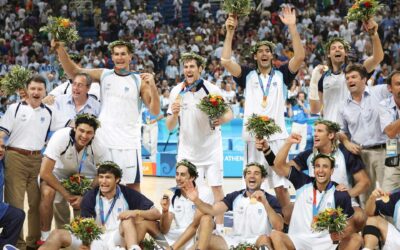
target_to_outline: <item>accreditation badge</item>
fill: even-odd
[[[399,151],[400,153],[399,147],[399,143],[397,138],[393,139],[388,139],[386,142],[386,154],[385,165],[389,167],[395,167],[399,166]]]

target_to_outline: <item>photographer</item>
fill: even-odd
[[[288,115],[292,120],[292,127],[291,132],[299,134],[302,136],[301,143],[293,145],[292,150],[304,151],[306,147],[307,141],[307,121],[310,115],[310,109],[308,101],[306,100],[306,96],[305,92],[301,91],[297,93],[296,99],[292,98],[288,99]]]

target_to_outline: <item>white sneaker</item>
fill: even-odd
[[[19,250],[19,249],[12,245],[8,244],[6,245],[4,245],[3,250]]]

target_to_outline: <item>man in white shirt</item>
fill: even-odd
[[[72,77],[79,73],[86,73],[90,75],[94,81],[100,82],[101,86],[101,91],[102,105],[99,117],[102,127],[98,130],[97,135],[99,139],[110,151],[111,159],[119,165],[124,171],[124,175],[121,181],[129,187],[140,191],[140,184],[142,177],[141,150],[141,118],[140,114],[142,102],[149,107],[150,112],[157,116],[160,110],[160,101],[153,74],[147,73],[138,74],[129,71],[134,49],[131,43],[119,40],[108,44],[112,59],[115,65],[113,69],[88,69],[82,68],[77,65],[69,58],[63,45],[53,40],[52,45],[56,50],[62,65],[67,74]]]
[[[179,143],[177,160],[187,159],[198,167],[199,177],[197,184],[203,184],[205,176],[213,191],[215,201],[220,201],[223,197],[222,183],[223,179],[223,162],[222,137],[219,125],[228,122],[233,118],[232,110],[228,107],[228,111],[219,118],[211,122],[209,117],[197,107],[201,100],[209,94],[215,94],[222,96],[220,88],[201,78],[200,75],[204,67],[204,59],[195,53],[184,53],[181,57],[184,69],[185,80],[173,88],[170,95],[170,104],[167,113],[168,115],[166,121],[167,128],[172,131],[179,122]],[[223,216],[217,217],[217,230],[223,230]]]
[[[96,118],[88,114],[81,114],[76,117],[74,128],[64,128],[55,132],[49,141],[45,151],[41,166],[40,175],[40,189],[42,198],[40,203],[41,239],[40,245],[44,243],[49,235],[51,226],[51,221],[53,214],[53,201],[56,206],[66,200],[75,209],[80,209],[81,196],[71,194],[62,186],[61,181],[68,178],[74,174],[78,173],[88,179],[94,180],[96,176],[96,164],[106,160],[109,156],[105,147],[99,144],[98,140],[94,139],[96,130],[101,125]],[[69,207],[62,206],[63,209],[69,212],[63,215],[64,218],[58,218],[58,229],[70,221]],[[94,181],[92,187],[96,185],[98,181]]]

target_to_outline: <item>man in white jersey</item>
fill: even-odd
[[[154,237],[154,229],[157,229],[156,220],[160,219],[160,213],[154,206],[153,202],[140,193],[125,186],[119,184],[122,174],[121,170],[114,162],[103,162],[98,167],[97,174],[99,183],[98,187],[87,192],[84,196],[81,205],[81,216],[85,218],[95,218],[97,224],[103,228],[104,232],[99,239],[92,242],[90,249],[95,250],[101,249],[106,250],[124,249],[131,250],[138,250],[142,249],[138,245],[143,239],[146,233],[150,233]],[[65,229],[56,229],[50,235],[47,241],[38,249],[45,250],[51,250],[69,247],[74,250],[79,248],[82,244],[82,241]]]
[[[283,230],[283,219],[281,213],[281,208],[276,198],[270,194],[261,189],[262,183],[267,174],[264,166],[257,163],[249,163],[244,169],[243,174],[246,184],[246,189],[239,190],[226,195],[224,199],[212,205],[203,202],[199,197],[198,191],[194,188],[193,184],[189,183],[183,187],[188,197],[202,213],[214,216],[229,211],[233,211],[233,232],[224,234],[224,240],[216,238],[209,242],[212,249],[229,249],[223,246],[236,246],[242,243],[254,244],[261,249],[273,249],[269,236],[272,230]]]
[[[140,114],[142,102],[149,107],[150,112],[156,115],[160,110],[160,101],[153,75],[148,73],[137,74],[129,71],[129,66],[132,59],[134,49],[131,43],[123,41],[117,41],[110,43],[109,47],[115,67],[111,70],[107,69],[84,69],[75,64],[68,56],[62,43],[56,42],[53,39],[52,45],[56,50],[63,68],[70,77],[74,77],[78,73],[86,73],[90,75],[94,81],[99,81],[101,85],[101,99],[102,104],[99,119],[102,126],[97,132],[97,137],[110,151],[111,159],[121,167],[124,173],[121,182],[134,189],[140,191],[140,184],[142,175],[141,150],[141,116]]]
[[[195,165],[185,159],[176,164],[176,176],[175,176],[177,187],[171,199],[168,195],[164,195],[161,201],[162,213],[160,221],[160,227],[161,231],[165,236],[172,249],[189,249],[193,246],[197,249],[210,249],[209,244],[210,238],[218,237],[220,236],[212,235],[214,224],[212,217],[209,215],[205,215],[198,210],[192,201],[189,200],[183,187],[189,182],[192,182],[195,187],[195,179],[199,176]],[[201,199],[212,205],[214,201],[207,193],[212,191],[204,186],[196,189],[200,192]],[[199,233],[196,240],[192,237],[196,234],[196,230]],[[175,227],[171,225],[174,220]]]
[[[274,68],[272,61],[274,54],[275,45],[271,42],[267,41],[259,41],[252,49],[253,57],[257,64],[257,68],[250,68],[244,65],[240,65],[232,60],[232,41],[234,37],[234,31],[237,26],[238,21],[234,15],[230,14],[225,23],[227,30],[222,53],[221,62],[224,67],[234,76],[236,81],[245,91],[245,101],[244,120],[243,124],[246,124],[248,117],[254,113],[260,115],[266,115],[274,119],[283,132],[272,135],[269,140],[271,148],[276,154],[284,142],[288,135],[285,126],[285,121],[284,117],[285,109],[285,100],[283,91],[284,85],[290,84],[295,77],[305,57],[305,52],[297,31],[295,10],[286,4],[282,9],[281,20],[288,28],[292,40],[294,55],[290,60],[288,64],[285,64],[278,68]],[[286,219],[285,207],[288,206],[289,196],[287,188],[289,184],[286,179],[278,177],[269,167],[266,188],[274,188],[278,199],[282,206]],[[245,140],[244,165],[250,162],[257,162],[267,165],[263,153],[257,150],[255,144],[255,137],[249,134],[244,125],[243,130],[243,139]]]
[[[400,203],[400,191],[398,190],[391,193],[385,192],[381,189],[377,187],[371,194],[367,201],[365,210],[368,216],[370,216],[363,231],[364,242],[364,246],[363,250],[373,250],[379,245],[382,250],[400,249],[400,209],[399,211]],[[388,216],[393,218],[393,224],[385,220],[383,216]]]
[[[292,182],[297,192],[294,208],[289,227],[288,234],[274,230],[271,235],[272,242],[275,249],[306,250],[315,250],[320,249],[327,250],[342,249],[359,249],[362,243],[362,238],[350,228],[353,223],[353,217],[354,211],[351,204],[351,198],[347,191],[338,191],[335,187],[337,184],[331,181],[331,177],[334,171],[335,159],[329,155],[323,154],[318,154],[314,157],[313,162],[315,177],[311,177],[297,170],[294,166],[283,165],[274,169],[279,175],[286,176]],[[326,230],[322,232],[314,232],[311,227],[314,216],[328,208],[341,208],[348,218],[346,227],[342,233],[330,233]],[[339,247],[334,242],[339,241]]]
[[[348,54],[351,47],[349,43],[342,38],[334,37],[329,40],[325,46],[325,51],[328,63],[328,67],[319,65],[314,70],[311,81],[309,98],[310,102],[311,113],[317,114],[322,110],[324,119],[338,122],[338,114],[339,104],[347,98],[349,94],[346,84],[344,70],[348,63]],[[372,55],[365,60],[363,64],[368,73],[372,72],[375,68],[383,59],[384,55],[381,42],[378,33],[378,25],[372,18],[363,22],[364,29],[369,33],[372,45]],[[324,67],[328,70],[322,74]]]
[[[40,192],[37,180],[40,169],[41,159],[42,159],[41,150],[44,146],[47,139],[47,135],[51,128],[51,124],[55,124],[51,110],[41,102],[45,95],[46,85],[46,80],[41,76],[35,74],[27,83],[27,100],[10,105],[0,122],[0,137],[3,138],[7,135],[9,136],[7,143],[7,151],[5,159],[5,201],[16,208],[24,209],[24,203],[25,191],[27,194],[29,207],[28,216],[28,234],[26,240],[26,249],[36,249],[36,241],[40,239],[39,216]],[[17,246],[20,248],[25,248],[25,244],[22,231]]]
[[[109,158],[108,152],[104,146],[99,144],[98,140],[95,139],[95,133],[100,124],[94,116],[87,114],[82,114],[75,117],[75,128],[64,128],[55,132],[49,141],[45,151],[41,166],[40,174],[41,184],[40,182],[41,199],[40,203],[41,239],[38,245],[42,245],[50,233],[51,221],[53,214],[53,202],[59,213],[64,216],[58,219],[56,215],[56,224],[57,228],[61,228],[70,221],[70,213],[68,205],[64,206],[65,201],[69,202],[73,208],[79,210],[82,196],[75,195],[71,194],[62,186],[61,181],[68,178],[74,174],[78,173],[89,179],[94,180],[96,176],[96,164],[104,161]],[[92,187],[96,186],[98,181],[94,181]]]
[[[223,95],[219,87],[199,77],[205,65],[204,59],[195,53],[186,53],[181,56],[181,60],[184,66],[184,72],[185,80],[173,88],[170,95],[170,104],[167,113],[168,115],[166,121],[167,128],[172,131],[179,122],[179,140],[177,160],[187,159],[197,166],[200,178],[198,178],[197,184],[201,185],[204,181],[205,176],[212,189],[215,201],[220,201],[223,197],[222,183],[223,179],[223,159],[222,138],[220,125],[230,121],[234,117],[231,108],[221,117],[213,121],[212,127],[210,124],[209,117],[202,111],[197,106],[203,98],[209,94]],[[217,227],[220,232],[223,228],[223,216],[216,217]]]

